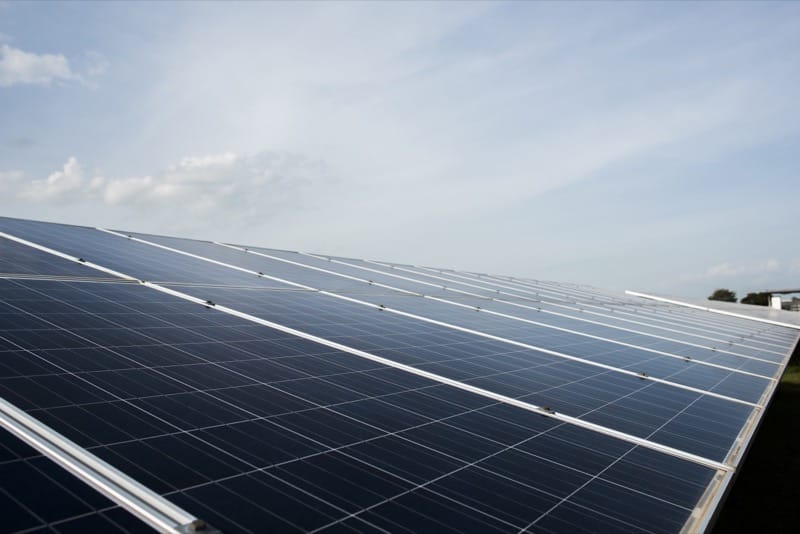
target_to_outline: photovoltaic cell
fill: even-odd
[[[667,323],[648,323],[649,317],[629,317],[624,309],[621,313],[608,305],[606,301],[599,301],[583,296],[570,295],[566,297],[544,287],[530,288],[514,287],[513,282],[481,279],[471,280],[459,273],[433,272],[427,269],[408,266],[393,267],[356,260],[346,260],[347,263],[432,283],[437,283],[447,287],[452,295],[456,291],[471,293],[494,299],[490,307],[501,312],[525,316],[524,306],[539,311],[545,311],[580,319],[593,321],[592,325],[582,324],[581,329],[588,332],[593,328],[606,327],[629,330],[627,334],[614,334],[605,330],[611,336],[627,335],[629,340],[637,344],[695,358],[709,355],[709,349],[728,349],[727,343],[737,343],[737,349],[746,355],[760,355],[763,351],[754,351],[745,345],[746,341],[735,337],[721,340],[709,335],[689,334],[685,326],[676,328]],[[546,322],[556,320],[553,315],[536,313],[535,317]],[[648,341],[646,335],[658,336]],[[693,344],[688,346],[680,343]]]
[[[7,431],[0,429],[0,508],[3,512],[2,532],[61,533],[72,533],[92,531],[147,532],[149,528],[132,515],[119,508],[113,502],[94,490],[50,460],[42,456]]]
[[[435,301],[395,295],[386,295],[386,288],[362,285],[361,293],[378,298],[383,303],[411,312],[477,329],[555,350],[584,345],[589,347],[589,357],[595,357],[601,362],[624,366],[644,362],[647,367],[640,367],[639,371],[662,378],[658,365],[672,366],[667,375],[678,373],[688,367],[680,363],[667,361],[664,357],[659,358],[634,347],[621,347],[615,343],[592,338],[589,342],[581,335],[603,336],[609,339],[667,352],[677,357],[686,357],[731,368],[761,373],[771,378],[779,369],[776,365],[720,353],[711,348],[705,349],[647,337],[637,333],[616,331],[602,325],[582,323],[573,319],[543,314],[537,310],[514,307],[507,304],[440,290],[434,292],[440,299],[508,314],[558,328],[568,328],[580,334],[570,334],[520,321],[498,320],[493,317],[488,318]],[[293,253],[263,249],[253,249],[260,252],[317,268],[338,272],[351,276],[368,276],[378,282],[400,288],[428,294],[430,286],[355,268]],[[270,259],[239,252],[242,261],[248,260],[251,268],[272,272],[274,265],[280,263]],[[768,385],[768,381],[754,377],[743,381],[751,383],[747,391],[748,400],[757,401]],[[195,253],[218,259],[217,248],[212,243],[194,246]],[[318,287],[325,288],[333,285],[328,280],[336,276],[316,273]],[[701,387],[688,373],[683,373],[679,381],[686,377],[690,386]],[[727,375],[710,371],[710,381],[716,376],[721,380]],[[730,390],[723,384],[712,386],[706,381],[704,386]],[[181,248],[181,240],[172,239],[169,244]],[[230,261],[237,261],[230,250],[224,249]],[[628,355],[627,363],[621,359]],[[741,381],[735,374],[732,379]]]
[[[279,278],[284,278],[290,281],[329,291],[356,294],[369,290],[370,286],[349,279],[327,275],[318,271],[298,267],[221,246],[211,242],[149,235],[130,232],[122,232],[126,234],[159,244],[254,271],[264,273]],[[396,293],[390,290],[382,289],[383,293]]]
[[[619,315],[653,321],[652,331],[656,332],[670,325],[679,329],[669,329],[670,335],[689,340],[721,338],[725,341],[736,343],[741,351],[747,345],[761,353],[769,347],[768,339],[774,336],[782,337],[787,342],[783,346],[791,346],[794,337],[782,330],[764,331],[764,325],[740,318],[730,317],[721,318],[695,310],[673,306],[658,305],[652,301],[634,300],[628,297],[607,294],[601,290],[590,288],[577,288],[570,285],[547,282],[522,282],[518,280],[509,280],[487,275],[477,276],[471,273],[436,271],[428,269],[403,266],[403,271],[415,272],[425,276],[434,275],[445,280],[461,282],[466,281],[483,285],[487,283],[492,287],[499,287],[507,295],[507,290],[522,291],[530,297],[532,289],[534,295],[549,300],[555,299],[584,305],[599,310],[623,312]],[[759,316],[764,309],[750,307],[747,311],[748,315]],[[724,308],[726,303],[714,303],[715,306]],[[775,318],[773,311],[765,314]],[[658,313],[652,313],[653,308],[658,308]]]
[[[185,258],[170,252],[101,232],[91,228],[51,224],[0,218],[0,230],[13,235],[108,268],[142,280],[155,281],[170,281],[268,287],[258,277],[200,261],[187,262]]]
[[[630,304],[630,299],[623,297],[608,298],[599,292],[594,292],[584,289],[575,289],[568,285],[536,282],[533,287],[524,287],[516,282],[489,276],[474,277],[466,273],[457,273],[453,271],[443,271],[404,265],[387,265],[348,259],[346,263],[394,274],[401,275],[447,286],[453,289],[492,296],[520,303],[527,301],[541,302],[543,306],[553,306],[557,309],[589,313],[604,320],[610,319],[629,326],[636,323],[632,323],[628,312],[637,311],[641,312],[641,302],[637,302],[633,308],[627,310],[620,308],[620,304]],[[676,310],[674,306],[658,317],[649,316],[655,323],[651,325],[638,323],[638,325],[656,332],[664,333],[664,328],[670,324],[670,315],[683,315],[684,310]],[[682,324],[679,330],[666,330],[678,337],[691,335],[697,325]],[[725,336],[736,331],[730,321],[726,326]],[[607,314],[612,311],[624,312],[615,316]],[[752,325],[739,324],[743,327],[752,327]]]
[[[474,300],[478,298],[489,299],[492,310],[559,326],[575,328],[585,334],[604,334],[611,338],[694,358],[730,365],[741,364],[742,359],[718,353],[734,344],[738,353],[778,363],[794,341],[792,334],[780,329],[755,327],[746,320],[729,318],[728,324],[721,324],[713,318],[684,315],[698,312],[694,310],[683,310],[673,306],[656,314],[642,313],[652,302],[633,302],[627,298],[606,298],[600,290],[575,290],[570,286],[548,283],[528,284],[527,299],[507,291],[519,282],[483,275],[478,277],[468,273],[438,272],[405,266],[400,269],[351,259],[337,261],[282,251],[255,248],[254,251],[354,276],[366,276],[378,282],[459,302],[487,308],[487,303]],[[776,368],[756,362],[747,362],[763,373],[774,372]],[[648,343],[642,334],[654,337]],[[464,286],[464,279],[472,283]]]
[[[466,333],[310,293],[275,292],[266,297],[259,291],[210,287],[196,293],[205,299],[231,306],[250,314],[385,357],[391,360],[425,370],[431,365],[441,375],[570,415],[605,424],[615,429],[642,437],[652,436],[660,439],[662,434],[652,434],[667,424],[677,435],[704,427],[703,419],[708,416],[724,421],[717,431],[684,440],[685,450],[695,453],[714,453],[710,458],[723,460],[751,411],[750,407],[715,398],[701,404],[711,410],[683,410],[699,400],[699,394],[629,376],[616,376],[606,370],[570,361],[532,350],[516,350],[502,342],[485,339]],[[477,352],[482,358],[477,363],[471,360]],[[464,368],[461,363],[465,358],[468,365]],[[464,376],[472,371],[473,377]]]
[[[472,296],[420,283],[432,271],[408,266],[406,281],[392,276],[390,267],[358,262],[383,274],[290,252],[260,249],[263,253],[301,263],[297,265],[200,241],[130,234],[253,272],[245,272],[93,229],[0,218],[0,230],[143,280],[155,281],[208,303],[204,307],[136,283],[88,282],[85,266],[10,246],[4,261],[12,275],[0,281],[0,396],[164,497],[225,532],[320,531],[598,532],[603,531],[677,532],[691,520],[692,529],[704,524],[694,508],[724,488],[723,471],[673,455],[658,444],[736,466],[739,456],[733,442],[748,439],[756,407],[677,387],[681,384],[754,403],[770,393],[770,381],[738,370],[778,377],[796,335],[787,329],[662,305],[643,304],[583,287],[438,271],[434,274],[479,295]],[[497,394],[511,397],[648,440],[638,444],[448,385],[286,332],[287,327]],[[52,521],[41,516],[46,511],[25,507],[19,521],[39,520],[33,527],[63,531],[87,529],[134,531],[144,525],[112,504],[102,503],[81,514],[61,513]],[[513,344],[505,338],[638,372],[643,367],[675,384],[654,382]],[[503,313],[546,323],[537,325],[402,293],[406,289],[473,306],[502,306]],[[545,294],[550,315],[492,300],[492,285],[505,285],[510,302],[538,305],[536,293]],[[503,338],[496,339],[376,308],[378,304]],[[278,329],[216,310],[212,302],[276,323]],[[636,349],[645,347],[692,356],[691,362]],[[4,452],[0,464],[32,462],[28,457]],[[3,493],[17,504],[25,493],[10,483]],[[322,290],[373,304],[373,308],[317,292]],[[309,287],[305,289],[254,275],[255,271]],[[707,348],[712,338],[730,347],[728,353]],[[0,451],[19,451],[19,444],[7,437]],[[679,332],[665,341],[655,339],[668,328]],[[728,370],[696,363],[702,360],[732,367]],[[372,279],[372,284],[335,275]]]
[[[558,504],[560,500],[597,476],[603,468],[620,460],[618,451],[637,448],[584,430],[564,429],[563,424],[273,331],[253,332],[245,322],[132,285],[29,281],[3,281],[14,296],[2,295],[7,309],[26,318],[30,331],[59,330],[69,308],[86,318],[85,327],[68,333],[76,339],[38,349],[39,335],[18,349],[52,369],[0,381],[3,396],[129,475],[225,530],[255,529],[255,523],[240,524],[243,516],[277,528],[311,529],[334,525],[353,514],[360,520],[350,527],[366,531],[397,520],[397,510],[413,502],[424,502],[434,516],[413,517],[419,526],[448,516],[452,526],[470,524],[502,530],[521,528]],[[465,481],[476,487],[505,487],[521,496],[534,492],[538,500],[522,500],[522,510],[492,511],[503,503],[474,503]],[[694,499],[715,472],[710,469],[670,457],[678,465],[698,474],[698,482],[669,502],[676,522],[684,521]],[[374,481],[361,493],[347,494],[354,502],[342,503],[328,495],[335,486],[354,480]],[[159,365],[135,358],[167,345],[186,359]],[[593,453],[597,463],[576,468],[555,454],[568,445],[576,449],[576,456]],[[107,311],[106,302],[114,303],[120,316],[137,313],[150,317],[139,327],[114,326],[121,317]],[[102,361],[101,370],[65,370],[61,362]],[[235,339],[215,340],[216,327],[242,328]],[[301,475],[309,469],[322,469],[326,475],[307,482]],[[246,495],[273,495],[273,500],[249,501]],[[634,455],[629,462],[632,469],[646,469]],[[531,472],[531,479],[520,483],[515,473]],[[535,473],[552,470],[551,478],[536,480]],[[3,329],[0,335],[5,340],[18,329]],[[320,365],[307,365],[306,357],[313,356]],[[92,312],[96,305],[105,312],[101,318]],[[284,502],[265,510],[263,502]],[[192,326],[180,328],[184,314]],[[630,484],[624,492],[642,491]],[[635,516],[618,520],[635,523]]]
[[[586,344],[586,339],[576,335],[560,334],[524,323],[513,324],[506,320],[478,317],[462,308],[449,307],[439,302],[386,294],[386,289],[360,283],[363,298],[375,297],[399,309],[468,327],[482,329],[487,332],[556,350],[574,348],[569,345],[587,345],[591,353],[580,356],[595,357],[601,362],[627,368],[634,367],[637,372],[646,372],[649,376],[668,377],[684,384],[725,394],[729,393],[752,402],[757,402],[769,384],[766,379],[713,368],[704,368],[695,373],[692,368],[700,366],[640,352],[633,348],[623,348],[595,339]],[[338,279],[351,283],[358,283],[316,270],[307,269],[260,256],[217,246],[212,243],[153,236],[138,235],[161,244],[210,258],[254,269],[305,284],[312,283],[318,287],[340,289]],[[743,358],[730,358],[740,367],[752,363]],[[304,258],[294,253],[293,262],[302,263]],[[765,363],[768,372],[774,374],[775,368]],[[580,327],[582,325],[566,324],[562,322],[562,326]],[[486,305],[480,301],[473,301],[472,305]],[[285,256],[293,253],[274,251]],[[517,327],[509,333],[508,326]]]
[[[64,261],[54,261],[53,255],[7,239],[0,237],[0,277],[48,276],[53,277],[84,277],[103,278],[102,274],[81,264]]]

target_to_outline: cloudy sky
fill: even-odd
[[[0,215],[239,242],[272,247],[442,266],[690,296],[705,296],[718,286],[744,292],[800,284],[800,5],[796,3],[431,3],[193,4],[0,2]]]

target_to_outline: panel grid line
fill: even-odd
[[[623,306],[627,304],[639,304],[632,300],[626,301],[616,300],[609,296],[584,288],[566,287],[562,284],[551,282],[537,282],[533,284],[516,281],[489,275],[477,275],[478,281],[472,276],[463,276],[466,274],[470,274],[430,267],[420,266],[410,266],[425,272],[411,270],[406,266],[381,262],[370,262],[388,265],[400,269],[421,274],[428,274],[434,272],[440,275],[448,275],[473,282],[479,281],[513,290],[520,290],[524,292],[539,295],[543,292],[560,296],[559,300],[572,300],[576,304],[583,304],[589,307],[608,311],[617,312],[619,308],[611,308],[607,306]],[[701,322],[709,327],[716,326],[722,326],[712,317],[702,317]],[[626,312],[626,315],[637,316],[643,314],[651,316],[648,310],[640,308],[631,311],[636,311],[637,313]],[[656,321],[669,324],[668,320],[652,318]],[[746,325],[738,324],[736,330],[740,330]],[[516,287],[504,286],[509,283],[514,283]],[[606,306],[601,306],[598,301],[605,302]],[[763,347],[752,347],[762,351]],[[740,340],[750,336],[742,335]],[[726,330],[730,329],[731,325],[727,324]],[[679,311],[673,308],[669,311]],[[676,332],[684,333],[681,329]],[[681,322],[681,327],[686,326]],[[702,330],[709,332],[706,328]]]
[[[696,314],[691,315],[687,314],[688,310],[683,310],[676,306],[665,306],[661,311],[666,311],[673,320],[672,322],[665,321],[652,312],[651,307],[645,307],[646,302],[640,300],[630,299],[625,301],[613,299],[609,297],[605,299],[613,312],[636,317],[644,317],[651,321],[678,326],[678,332],[688,333],[684,330],[702,331],[711,334],[723,334],[730,330],[731,325],[719,322],[712,316],[702,317]],[[784,349],[785,343],[773,331],[771,326],[755,329],[743,330],[745,320],[737,325],[737,330],[743,333],[736,336],[738,342],[745,342],[739,346],[761,351],[765,351],[775,354],[781,354],[776,349]],[[561,287],[561,292],[566,298],[570,295],[577,299],[596,301],[601,295],[600,290],[582,289],[574,289],[566,290]],[[542,286],[514,279],[514,283],[535,291]],[[477,275],[479,280],[495,280],[498,278],[488,275]],[[707,325],[704,329],[697,326],[699,324]],[[750,327],[759,327],[751,324]]]
[[[702,360],[679,355],[625,342],[536,321],[529,319],[498,312],[487,308],[477,308],[473,306],[452,301],[443,298],[402,289],[397,287],[336,272],[296,262],[273,256],[254,250],[221,243],[215,243],[219,245],[276,260],[369,284],[452,305],[518,321],[546,328],[578,335],[592,339],[600,340],[627,347],[698,364],[771,380],[776,380],[771,377]],[[523,307],[537,311],[587,322],[593,324],[608,326],[604,323],[588,320],[554,312],[526,306],[451,288],[443,288],[476,297]],[[422,283],[426,283],[407,277],[402,277],[407,280]],[[633,333],[644,334],[634,330],[624,329]],[[773,365],[772,361],[755,358]],[[360,266],[344,263],[351,267],[360,268]],[[390,277],[390,273],[381,273]]]
[[[0,397],[38,424],[46,425],[168,500],[228,531],[456,531],[509,532],[631,530],[662,533],[705,530],[740,466],[742,456],[766,410],[800,333],[775,325],[608,292],[588,286],[346,258],[0,217],[0,364]],[[141,512],[112,505],[70,474],[0,430],[0,491],[11,510],[11,529],[134,530]],[[41,467],[43,495],[64,495],[62,510],[49,511],[37,504],[34,487],[10,484]]]
[[[460,289],[390,272],[382,271],[342,260],[308,253],[298,253],[298,254],[328,261],[354,268],[374,272],[379,274],[433,287],[443,290],[485,299],[502,304],[578,321],[642,335],[694,347],[701,348],[744,358],[760,360],[766,363],[774,364],[773,360],[766,360],[720,348],[710,347],[648,332],[642,331],[554,311],[540,306],[533,306],[495,297],[471,292]],[[540,301],[545,304],[603,317],[619,320],[650,327],[656,327],[655,325],[621,318],[577,308],[554,302]],[[433,276],[429,274],[408,270],[396,265],[368,260],[362,261],[394,270],[403,270],[412,274],[426,276]],[[434,276],[434,277],[449,282],[453,282],[500,294],[501,290],[495,290]],[[729,342],[713,338],[713,340],[723,343]],[[531,298],[517,296],[526,300]],[[678,330],[666,329],[675,332]],[[249,250],[254,253],[258,251]]]
[[[600,308],[609,309],[614,313],[622,313],[626,315],[637,317],[646,317],[651,321],[678,326],[681,330],[675,330],[683,334],[685,330],[697,330],[709,333],[722,334],[718,329],[730,330],[732,324],[719,322],[712,316],[687,315],[684,310],[674,306],[662,308],[675,320],[681,321],[677,324],[655,316],[649,308],[643,308],[643,302],[632,299],[625,301],[615,300],[590,289],[578,288],[571,288],[567,289],[554,283],[539,282],[535,284],[514,280],[515,284],[520,285],[536,292],[543,291],[541,284],[547,287],[556,285],[558,289],[551,289],[547,292],[555,292],[566,298],[580,299],[594,301],[601,297],[608,302],[608,306],[625,306],[629,304],[636,306],[630,311],[625,311],[619,308]],[[761,346],[746,345],[746,347],[781,354],[765,347],[769,346],[780,348],[784,346],[769,329],[749,330],[743,330],[745,321],[737,324],[737,331],[744,332],[736,337],[740,340],[756,344]],[[479,280],[486,281],[497,280],[497,277],[489,275],[477,275]],[[442,270],[426,267],[422,267],[427,271],[433,270],[437,272]],[[763,339],[753,339],[754,335],[758,335]],[[706,325],[706,328],[699,328],[698,324]]]
[[[281,465],[286,465],[295,461],[306,459],[307,458],[300,458],[280,464],[276,464],[272,466],[265,468],[254,468],[252,471],[232,476],[231,479],[245,474],[251,474],[257,472],[265,472],[268,470]],[[453,473],[457,472],[471,466],[473,464],[469,464],[443,476],[448,476]],[[534,437],[536,437],[552,430],[552,429],[545,431],[541,432],[535,436],[534,436],[523,441],[523,442],[528,441]],[[356,444],[352,443],[342,447],[339,449],[345,449],[353,446]],[[329,449],[318,454],[325,454],[336,449]],[[439,495],[443,498],[450,500],[453,500],[449,497],[444,495]],[[560,463],[564,467],[570,469],[575,469],[570,466],[565,465]],[[432,421],[430,422],[426,422],[425,425],[419,425],[424,426],[431,424],[436,421]],[[508,450],[514,447],[516,445],[513,445],[506,448],[505,450]],[[540,491],[540,489],[532,487],[529,488],[533,490]],[[212,484],[220,481],[218,480],[216,481],[212,481],[207,484]],[[372,439],[379,439],[386,436],[379,436]],[[485,512],[475,509],[479,513],[485,514]],[[398,434],[397,432],[393,432],[386,435]],[[398,497],[409,492],[404,492],[397,496]],[[619,485],[612,481],[608,481],[615,485]],[[425,487],[427,484],[417,486],[420,487]],[[197,431],[199,429],[193,429],[191,432]],[[408,429],[404,429],[403,432],[410,430]],[[318,455],[317,454],[313,455],[309,455],[309,457]],[[436,480],[443,478],[444,477],[438,477]],[[401,439],[408,439],[401,436]],[[364,442],[370,441],[372,440],[364,440]],[[486,458],[488,458],[495,455],[491,455]],[[431,483],[436,481],[434,479]],[[207,392],[209,390],[203,390]],[[362,460],[354,458],[360,461]],[[309,439],[314,439],[312,438],[306,438]],[[457,415],[462,415],[461,413]],[[451,417],[456,417],[455,415]],[[557,428],[556,426],[552,428]],[[366,465],[371,465],[370,463]],[[497,476],[502,476],[501,474]],[[420,446],[427,447],[422,445]],[[483,460],[478,460],[481,461]],[[476,463],[478,462],[473,462]],[[371,466],[374,467],[376,466]],[[513,479],[508,479],[511,480]],[[458,501],[453,501],[456,502]]]
[[[678,449],[660,444],[570,416],[545,410],[539,406],[524,402],[480,388],[474,387],[446,377],[424,371],[357,349],[247,314],[234,309],[219,305],[213,305],[214,309],[306,339],[386,365],[473,393],[555,419],[655,450],[718,470],[729,471],[732,467],[720,462]],[[205,300],[146,281],[139,281],[143,286],[207,307],[209,303]],[[79,259],[30,242],[24,242],[30,246],[54,253],[59,256],[72,261],[79,261]],[[128,275],[124,275],[101,266],[86,262],[88,266],[128,279],[136,279]],[[128,237],[121,234],[115,234],[121,237]],[[22,241],[14,237],[8,236],[12,239]]]
[[[731,351],[717,347],[712,347],[646,332],[644,332],[600,322],[595,324],[602,324],[608,327],[636,333],[687,345],[701,348],[705,348],[738,356],[748,358],[754,358],[751,356]],[[369,263],[419,275],[430,276],[447,282],[461,284],[489,291],[494,291],[494,290],[466,282],[462,282],[430,274],[426,274],[413,271],[401,266],[370,260],[363,260]],[[580,312],[603,317],[611,318],[608,314],[588,310],[581,308],[576,308],[563,304],[547,301],[547,304]],[[653,328],[656,328],[676,333],[681,331],[673,329],[621,318],[619,317],[614,317],[615,319]],[[525,296],[496,290],[498,293],[520,298],[529,299]],[[729,342],[714,338],[708,338],[705,336],[697,336],[721,343],[729,344]],[[526,307],[525,305],[503,300],[503,303],[519,307]],[[498,284],[494,284],[504,288],[526,292],[529,291],[512,288]],[[584,305],[590,307],[604,309],[603,307],[589,304]],[[764,349],[765,352],[772,352],[780,354],[771,350]],[[446,286],[445,285],[444,289],[454,289]],[[421,267],[422,269],[433,270],[429,268]],[[554,315],[556,312],[549,311]],[[459,275],[452,273],[455,277]],[[569,317],[574,318],[576,317],[567,315]],[[587,319],[586,322],[592,322]],[[540,296],[538,292],[536,296]]]
[[[266,468],[262,468],[260,469],[254,469],[253,472],[260,471],[264,471],[265,469]],[[441,495],[441,497],[451,500],[448,496]],[[483,513],[485,513],[484,512],[477,510],[478,512]],[[209,484],[214,483],[214,481],[210,482],[209,483]],[[617,485],[619,485],[612,482],[611,481],[612,484]],[[352,447],[353,444],[348,445]],[[361,462],[363,460],[357,459]],[[570,469],[572,468],[568,466],[564,466],[570,468]],[[422,445],[422,446],[427,448],[426,446]],[[535,488],[530,488],[533,489],[537,489]],[[68,304],[70,303],[66,303],[64,304]],[[372,464],[367,464],[370,465]],[[513,479],[508,479],[511,480]]]
[[[98,229],[107,233],[204,261],[294,286],[299,288],[316,291],[320,294],[402,316],[497,341],[533,350],[554,356],[613,371],[630,376],[663,384],[685,390],[704,394],[731,402],[749,405],[754,404],[736,398],[678,383],[641,373],[620,368],[537,346],[476,330],[402,311],[395,308],[379,305],[305,285],[230,264],[149,241],[115,232],[110,230]],[[415,368],[408,366],[403,366],[406,370]],[[142,282],[147,285],[153,282]]]

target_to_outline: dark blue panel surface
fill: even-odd
[[[152,281],[172,281],[266,287],[270,285],[265,283],[255,275],[251,275],[199,260],[190,258],[110,234],[91,228],[0,218],[0,230],[10,234],[105,267],[134,278]]]
[[[432,286],[374,272],[382,269],[388,273],[392,270],[382,266],[359,262],[362,269],[295,253],[256,248],[252,250],[293,262],[285,263],[259,255],[228,249],[212,243],[154,236],[144,236],[153,241],[204,256],[324,289],[359,291],[357,298],[458,325],[618,367],[625,368],[700,389],[709,390],[751,402],[758,402],[769,384],[768,379],[697,364],[698,360],[773,376],[779,369],[774,365],[662,339],[656,339],[632,332],[521,307],[469,296],[435,287],[439,296],[457,303],[501,312],[542,324],[514,320],[485,313],[477,315],[471,310],[431,300],[387,293],[387,289],[342,278],[333,273],[341,272],[350,276],[369,277],[384,284],[391,284],[395,287],[428,293]],[[650,348],[672,354],[675,358],[604,340],[597,337]],[[571,329],[573,333],[543,326]],[[676,356],[694,359],[688,363]],[[312,268],[299,268],[298,264],[307,265]]]
[[[636,454],[638,447],[344,353],[131,284],[98,284],[33,281],[1,281],[0,294],[4,316],[0,336],[4,343],[0,356],[32,361],[31,372],[17,372],[1,379],[2,394],[39,419],[143,483],[228,533],[322,529],[363,531],[438,528],[445,530],[516,531],[563,508],[578,489],[603,480],[634,500],[648,495],[659,513],[677,523],[685,520],[715,471],[658,453],[659,464]],[[405,349],[415,332],[393,318],[376,322],[373,343],[385,343],[397,331],[396,347]],[[668,494],[647,482],[653,472],[676,481],[677,488]],[[609,512],[589,509],[630,524],[647,508]],[[613,466],[625,467],[625,485],[605,473]],[[475,345],[480,358],[493,354],[491,346]],[[470,347],[456,339],[440,339],[462,351]],[[433,328],[426,334],[435,342],[440,334]],[[358,336],[357,327],[346,335]]]
[[[616,306],[612,299],[596,300],[584,297],[564,296],[546,287],[516,287],[514,282],[483,277],[472,279],[462,273],[433,271],[419,267],[405,266],[395,267],[349,259],[329,263],[330,269],[350,272],[359,268],[385,283],[528,319],[593,334],[675,354],[736,367],[747,366],[746,358],[731,356],[726,361],[718,361],[719,351],[731,351],[746,357],[763,358],[778,364],[790,345],[785,345],[783,350],[753,343],[751,334],[758,331],[750,324],[741,324],[743,320],[734,318],[726,331],[692,331],[693,325],[671,322],[671,314],[638,316]],[[774,365],[759,368],[770,377],[777,371]],[[432,283],[447,290],[432,290]],[[739,327],[745,329],[740,333],[735,333]],[[484,299],[493,299],[488,303]]]
[[[517,532],[680,531],[716,474],[712,469],[453,387],[132,283],[55,282],[35,278],[87,276],[86,267],[28,251],[15,246],[0,256],[0,268],[17,274],[0,282],[0,395],[159,493],[226,532],[303,531],[400,531]],[[91,229],[0,218],[1,230],[142,279],[165,282],[174,289],[401,363],[712,459],[723,460],[754,412],[752,406],[642,379],[535,350],[351,302]],[[396,269],[352,259],[351,266],[290,252],[262,249],[271,259],[205,242],[141,235],[146,239],[300,284],[419,315],[752,402],[760,401],[769,381],[737,371],[774,376],[796,335],[780,328],[639,301],[580,286],[408,267]],[[137,523],[116,507],[97,504],[90,512],[52,521],[34,510],[39,527],[65,532],[136,529]],[[0,446],[0,464],[7,479],[22,476],[12,464],[33,461]],[[27,494],[2,486],[18,521],[29,521],[31,509],[17,506]],[[451,300],[446,304],[378,286],[375,282]],[[480,306],[540,324],[474,311]],[[732,368],[719,370],[700,361]]]
[[[700,394],[572,361],[532,350],[519,349],[504,343],[314,293],[280,293],[208,287],[196,289],[198,296],[263,318],[385,357],[393,361],[432,371],[444,376],[563,413],[603,424],[611,428],[642,437],[661,439],[657,431],[664,425],[688,418],[682,411],[700,398]],[[717,413],[732,422],[725,432],[708,434],[697,440],[691,426],[672,426],[682,437],[680,448],[692,452],[715,450],[713,459],[722,461],[752,412],[752,407],[719,398],[709,398]],[[683,361],[666,359],[682,372],[687,364]],[[717,381],[722,381],[732,373],[718,373]]]
[[[58,532],[62,533],[95,531],[150,532],[150,528],[103,496],[48,459],[42,456],[11,434],[0,428],[0,509],[2,513],[2,532]]]
[[[769,326],[730,316],[715,316],[693,309],[651,301],[644,301],[623,295],[607,293],[597,289],[550,282],[525,282],[487,275],[450,271],[439,272],[416,267],[402,266],[403,272],[410,271],[418,274],[424,279],[433,276],[457,283],[475,285],[507,295],[515,295],[521,298],[535,298],[544,302],[567,304],[582,311],[591,312],[609,323],[634,328],[679,340],[697,343],[715,342],[735,345],[737,350],[747,355],[758,356],[772,351],[773,361],[779,361],[786,349],[791,348],[794,338],[786,328]]]
[[[103,278],[108,276],[84,265],[70,261],[2,237],[0,237],[0,275],[5,276],[32,275],[62,277],[84,277]]]
[[[363,283],[342,277],[330,275],[320,271],[290,264],[239,250],[229,248],[206,241],[202,241],[133,233],[128,234],[152,242],[254,271],[259,272],[295,283],[326,291],[359,293],[368,287]]]

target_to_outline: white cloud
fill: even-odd
[[[76,82],[92,88],[97,88],[96,80],[108,70],[109,62],[103,55],[93,51],[89,51],[77,58],[77,68],[63,54],[38,54],[21,50],[4,43],[0,47],[0,87],[7,87],[17,85],[50,85],[55,82]],[[12,40],[11,36],[0,33],[0,43],[8,42]]]
[[[79,195],[65,193],[18,205],[21,216],[53,218],[61,202],[65,222],[99,223],[178,234],[177,221],[199,237],[219,236],[221,227],[253,221],[246,232],[227,231],[227,237],[282,247],[537,275],[568,276],[575,280],[630,288],[633,272],[642,273],[637,287],[669,286],[686,271],[684,287],[703,287],[710,278],[742,276],[770,266],[746,263],[775,256],[785,272],[791,262],[780,252],[791,239],[790,210],[765,214],[740,205],[764,205],[746,182],[751,171],[762,191],[795,191],[794,171],[780,148],[758,165],[755,155],[779,138],[788,146],[800,120],[795,93],[799,82],[797,17],[746,6],[720,13],[705,5],[671,9],[641,4],[626,10],[586,4],[368,4],[251,4],[235,10],[211,2],[160,12],[154,25],[149,10],[126,10],[133,33],[94,33],[102,41],[80,41],[108,54],[114,62],[97,97],[70,100],[71,117],[50,113],[34,122],[25,114],[12,114],[7,130],[36,138],[40,145],[17,158],[30,176],[45,177],[36,156],[47,147],[69,146],[101,170],[85,174]],[[315,181],[307,159],[287,156],[300,153],[326,162],[341,179],[333,189]],[[84,78],[105,69],[103,58],[69,53],[70,69]],[[743,217],[765,235],[747,235]],[[262,161],[256,156],[263,147],[276,149]],[[71,203],[89,201],[83,210]]]
[[[20,197],[37,201],[46,200],[62,200],[67,197],[73,196],[84,188],[84,182],[83,169],[75,157],[70,157],[61,170],[53,172],[45,180],[34,180],[24,189],[19,194]]]
[[[200,10],[161,43],[157,76],[142,94],[144,124],[133,134],[144,148],[157,136],[179,154],[198,146],[235,146],[247,151],[268,145],[323,157],[344,177],[341,198],[359,209],[339,211],[336,224],[347,225],[353,240],[373,240],[372,230],[385,233],[398,226],[426,233],[417,222],[436,218],[445,225],[456,216],[505,210],[508,204],[524,202],[579,181],[600,180],[607,169],[624,166],[682,144],[681,157],[689,159],[743,132],[761,132],[760,124],[776,129],[781,122],[767,116],[765,101],[788,105],[789,98],[771,93],[769,63],[747,63],[746,69],[725,54],[741,40],[725,33],[704,49],[707,62],[687,64],[687,56],[672,45],[686,29],[655,20],[632,31],[624,17],[583,17],[565,7],[540,16],[562,25],[536,24],[533,16],[502,20],[489,4],[425,5],[422,12],[397,5],[372,9],[354,5],[330,7],[323,3],[299,13],[288,7],[261,18],[245,11],[215,12],[213,39],[208,36],[207,11]],[[365,228],[362,209],[373,215],[393,212]],[[652,47],[666,50],[653,60]],[[480,21],[497,16],[494,27]],[[220,38],[236,35],[219,48]],[[456,193],[458,202],[441,202]],[[709,71],[708,65],[725,65]]]
[[[99,180],[99,187],[102,191],[102,197],[105,202],[110,205],[118,205],[128,201],[136,201],[153,189],[153,179],[149,176],[143,177],[132,177],[119,179],[107,180],[103,179]]]
[[[22,84],[50,85],[53,81],[68,80],[77,77],[72,71],[66,57],[60,54],[37,54],[25,51],[3,44],[0,48],[0,87],[5,87]]]
[[[179,163],[172,168],[176,170],[192,170],[232,165],[238,159],[237,155],[231,152],[227,152],[222,154],[201,156],[185,157],[181,159]]]
[[[33,181],[20,188],[22,173],[8,173],[9,178],[14,178],[18,198],[52,206],[86,203],[99,204],[117,209],[127,209],[163,229],[169,225],[177,224],[184,229],[192,230],[194,225],[206,228],[216,220],[228,226],[243,227],[255,221],[263,221],[285,211],[302,211],[303,196],[311,187],[322,192],[330,183],[330,173],[323,164],[295,154],[263,151],[253,155],[226,153],[185,157],[161,171],[145,176],[112,177],[96,175],[90,179],[75,157],[70,157],[61,170],[52,173],[46,179]]]

